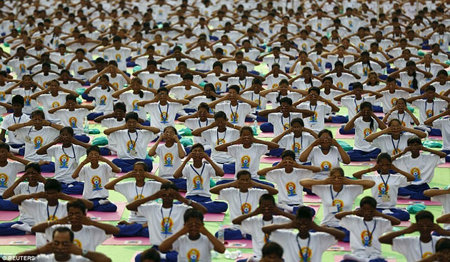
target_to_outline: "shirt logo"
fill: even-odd
[[[167,167],[173,167],[173,160],[174,158],[172,154],[170,153],[168,153],[164,155],[164,166]]]
[[[30,96],[25,96],[24,98],[25,102],[25,106],[30,106],[31,104],[31,100]]]
[[[385,185],[384,183],[380,183],[378,187],[378,194],[379,196],[386,195],[389,193],[389,185],[387,184]]]
[[[99,104],[105,106],[103,105],[107,105],[106,104],[107,97],[104,95],[103,94],[100,98],[100,100]]]
[[[343,211],[344,204],[342,200],[336,199],[334,199],[332,205],[333,206],[337,207],[338,212],[339,212]]]
[[[36,136],[34,139],[34,143],[35,149],[39,149],[43,144],[43,138],[40,136]]]
[[[251,160],[249,156],[247,155],[246,155],[242,157],[241,160],[241,168],[244,169],[248,169],[250,168],[250,164]]]
[[[312,250],[308,247],[302,247],[299,251],[300,262],[310,262],[311,260],[312,254]]]
[[[310,117],[310,122],[317,122],[318,116],[318,115],[317,111],[314,111],[314,115]]]
[[[330,171],[332,166],[330,162],[326,161],[324,161],[321,163],[321,167],[322,171]]]
[[[121,62],[121,55],[120,54],[116,54],[116,56],[115,57],[117,62]]]
[[[135,200],[143,199],[144,197],[144,195],[139,194],[135,196],[134,199]]]
[[[219,82],[218,81],[215,85],[215,88],[217,92],[220,92],[221,90],[222,84]]]
[[[0,101],[4,101],[6,96],[5,92],[0,92]]]
[[[243,203],[241,206],[241,213],[243,214],[247,214],[251,212],[252,210],[252,208],[250,204],[248,203]]]
[[[167,235],[168,235],[172,234],[173,220],[169,217],[164,217],[161,222],[161,233]]]
[[[414,182],[415,181],[419,181],[422,180],[421,177],[421,172],[419,168],[415,167],[413,167],[410,172],[412,176],[413,175],[415,178]]]
[[[65,59],[60,59],[59,63],[64,67],[65,67]]]
[[[130,140],[127,142],[127,153],[130,153],[130,151],[135,149],[135,142]]]
[[[46,221],[54,221],[58,220],[58,217],[54,216],[55,215],[50,215],[48,220]]]
[[[363,230],[365,231],[362,231],[361,235],[361,239],[363,246],[367,247],[372,245],[372,240],[370,234],[367,230]]]
[[[70,117],[69,119],[69,123],[72,128],[77,128],[77,118],[75,117]]]
[[[148,79],[147,84],[149,88],[152,88],[154,84],[154,79]]]
[[[194,186],[193,190],[203,190],[203,180],[201,176],[197,176],[193,178],[193,186]]]
[[[19,67],[21,73],[25,73],[26,72],[26,68],[25,64],[20,64]]]
[[[82,244],[80,240],[76,239],[75,238],[73,242],[77,247],[82,248]]]
[[[69,161],[69,157],[65,154],[64,154],[62,155],[61,155],[59,159],[60,167],[61,168],[68,168]]]
[[[292,151],[293,149],[294,153],[298,154],[296,153],[300,153],[301,148],[301,144],[297,142],[295,142],[292,146]]]
[[[226,140],[223,138],[219,138],[216,143],[218,145],[220,145],[226,143]]]
[[[160,116],[161,120],[160,122],[165,124],[169,122],[167,120],[168,118],[168,113],[166,112],[161,112]]]
[[[140,107],[136,104],[140,101],[138,100],[133,100],[132,104],[133,110],[134,111],[140,111],[139,108]]]
[[[316,63],[318,67],[322,67],[322,59],[316,59]]]
[[[6,174],[2,173],[0,173],[0,188],[7,188],[8,178],[8,176]]]
[[[372,134],[372,130],[369,128],[365,128],[363,132],[364,134],[364,138],[365,138],[371,134]]]
[[[302,50],[305,51],[307,50],[307,45],[308,44],[304,43],[302,45]]]
[[[272,87],[272,89],[278,88],[279,85],[277,84],[273,84]]]
[[[294,182],[289,182],[286,184],[287,196],[290,197],[298,195],[296,193],[296,186]]]
[[[341,89],[342,87],[343,89],[343,83],[342,82],[338,82],[337,85],[337,87]]]
[[[426,111],[426,115],[428,119],[429,118],[433,116],[434,115],[434,111],[431,109],[430,109]]]
[[[52,108],[55,108],[60,106],[60,103],[57,101],[56,101],[52,103]]]
[[[192,249],[188,251],[187,256],[189,262],[198,262],[200,259],[200,252],[196,249]]]
[[[91,180],[92,186],[92,190],[97,191],[102,189],[102,183],[101,178],[97,176],[93,176]]]
[[[238,123],[239,119],[239,114],[236,112],[232,112],[230,116],[231,122],[231,123],[236,124]]]
[[[392,155],[395,155],[401,153],[401,150],[399,149],[393,149],[393,151]]]

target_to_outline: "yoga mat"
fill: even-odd
[[[334,262],[339,262],[344,259],[342,258],[345,256],[341,255],[337,255],[335,256],[334,257]],[[398,261],[395,259],[391,259],[387,258],[385,259],[389,262],[394,262]]]
[[[321,206],[322,205],[309,205],[307,206],[315,210],[315,216],[318,215],[319,210]]]
[[[104,241],[102,245],[126,245],[130,246],[131,245],[150,245],[150,243],[149,238],[145,237],[115,237],[113,236]]]
[[[411,224],[411,222],[409,221],[401,221],[401,223],[396,227],[409,227]]]
[[[440,165],[437,167],[444,168],[450,168],[450,162],[446,162],[446,163]]]
[[[341,134],[338,132],[336,132],[335,137],[337,139],[353,139],[355,135],[353,134]]]
[[[350,244],[351,243],[347,243],[342,241],[338,241],[338,243],[337,244],[333,246],[326,250],[329,251],[351,251]]]
[[[69,195],[75,198],[82,198],[82,195]]]
[[[374,161],[367,161],[357,162],[353,161],[348,164],[350,166],[372,166],[370,165],[374,166],[376,163],[375,159]]]
[[[220,180],[235,180],[235,174],[224,174],[223,178],[222,176]]]
[[[19,236],[0,236],[0,246],[20,246],[29,245],[31,246],[36,245],[36,239],[35,235],[21,235]]]
[[[279,157],[271,157],[265,156],[261,158],[260,162],[263,163],[267,163],[272,164],[276,162],[280,162],[281,160],[281,158]]]
[[[224,220],[225,214],[225,213],[208,213],[204,214],[204,221],[207,222],[222,222]]]
[[[321,199],[317,196],[313,196],[305,194],[304,193],[303,202],[308,203],[321,203]]]
[[[225,247],[228,248],[246,248],[253,249],[252,240],[242,239],[240,240],[226,240],[225,243]]]
[[[441,203],[437,201],[424,200],[420,200],[404,199],[399,198],[397,201],[397,204],[400,205],[405,205],[422,204],[428,206],[441,206]]]
[[[325,123],[325,127],[339,127],[339,129],[342,125],[346,125],[342,123]]]
[[[93,220],[100,221],[116,221],[120,220],[124,211],[126,204],[125,202],[117,202],[119,203],[115,203],[117,207],[117,211],[115,212],[106,212],[92,211],[88,211],[87,215]]]
[[[247,259],[253,256],[253,254],[249,254],[245,253],[247,254],[242,254],[234,261],[236,262],[240,260]]]
[[[442,136],[429,136],[428,139],[433,140],[438,140],[442,141],[443,140]]]
[[[258,134],[257,137],[266,138],[273,138],[275,137],[274,133],[266,133],[262,132]]]
[[[0,211],[0,220],[3,221],[10,221],[18,217],[20,213],[18,212],[20,211]]]

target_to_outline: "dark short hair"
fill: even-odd
[[[10,147],[7,143],[3,142],[0,142],[0,149],[3,149],[1,148],[8,150],[6,151],[10,152]]]
[[[194,144],[191,148],[191,153],[194,149],[198,148],[201,148],[204,152],[204,147],[201,143],[198,143]]]
[[[62,191],[61,187],[61,183],[57,180],[52,178],[48,178],[46,181],[44,188],[45,191],[54,190],[58,191],[56,192],[60,192]]]
[[[236,175],[236,179],[238,180],[241,176],[248,175],[251,177],[251,173],[249,171],[245,170],[240,170]]]
[[[416,144],[422,145],[422,142],[420,138],[416,136],[412,136],[414,137],[410,137],[407,141],[407,144],[408,146],[414,143],[418,143]]]
[[[137,113],[135,112],[128,112],[125,117],[125,122],[128,122],[128,120],[133,119],[137,121],[139,120],[139,117]]]
[[[148,168],[149,170],[147,163],[146,163],[143,161],[137,161],[139,162],[134,162],[136,163],[132,166],[136,166],[139,165],[143,166],[145,172],[148,172]]]
[[[368,205],[372,207],[372,208],[376,208],[377,204],[376,200],[372,197],[371,196],[367,196],[363,198],[362,198],[360,202],[360,207],[361,207],[367,204]]]
[[[423,211],[419,211],[415,216],[416,222],[417,224],[419,220],[424,219],[428,219],[432,222],[434,222],[434,216],[431,212],[426,210],[421,210]]]
[[[57,232],[60,233],[69,233],[70,238],[70,242],[73,243],[74,239],[74,234],[72,230],[70,228],[66,227],[58,227],[53,231],[52,236],[52,240]]]
[[[262,256],[265,257],[266,257],[273,254],[274,255],[282,259],[284,251],[282,247],[282,246],[275,242],[269,242],[265,244],[262,249]]]
[[[281,159],[284,159],[286,157],[290,157],[294,159],[295,161],[296,156],[295,158],[295,153],[291,150],[284,150],[282,154],[281,155]]]
[[[167,183],[163,183],[160,188],[161,190],[168,189],[172,189],[176,191],[178,191],[178,187],[172,182],[165,182]]]
[[[311,208],[306,206],[302,206],[297,210],[296,217],[298,219],[305,218],[307,219],[312,220],[313,216],[313,213]]]
[[[90,146],[90,147],[86,149],[86,153],[88,156],[90,152],[94,151],[99,153],[100,155],[100,149],[97,145],[94,145]]]
[[[160,254],[159,253],[156,249],[152,248],[151,248],[144,251],[141,256],[140,261],[143,262],[146,260],[152,260],[154,262],[160,262],[161,260]]]
[[[77,208],[81,210],[84,215],[86,214],[86,206],[84,202],[79,199],[77,199],[68,202],[66,208],[67,206],[67,212],[69,212],[69,210],[72,206],[72,208]]]
[[[203,222],[204,218],[204,216],[202,212],[196,209],[192,208],[185,210],[185,212],[183,218],[185,223],[191,218],[196,218]]]

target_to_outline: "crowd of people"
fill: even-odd
[[[350,243],[351,250],[341,261],[386,262],[380,244],[387,244],[410,261],[450,261],[450,200],[450,189],[431,187],[438,166],[450,161],[450,78],[448,74],[450,33],[450,0],[323,0],[317,1],[201,0],[111,0],[0,0],[0,112],[3,116],[0,137],[0,211],[20,211],[19,220],[0,223],[0,236],[36,234],[36,248],[16,255],[40,261],[113,261],[106,255],[95,251],[109,237],[149,237],[152,247],[135,257],[136,262],[211,261],[214,252],[225,253],[224,240],[252,239],[253,256],[239,261],[282,262],[321,261],[324,252],[341,241]],[[113,225],[89,219],[86,211],[117,212],[117,203],[108,200],[110,190],[126,197],[129,219]],[[413,212],[397,206],[399,198],[423,201],[435,200],[442,204],[443,215],[437,219],[427,210]],[[204,213],[226,213],[230,216],[231,225],[211,232],[205,228]],[[310,198],[318,198],[324,215],[321,223],[314,223],[315,209],[305,205],[304,193]],[[338,135],[326,127],[337,126],[340,135],[354,139],[353,147],[334,138]],[[352,174],[341,168],[342,164],[369,161]],[[280,158],[272,167],[261,168],[261,158]],[[370,190],[370,196],[363,197],[354,210],[353,203],[365,190]],[[411,219],[409,226],[394,232],[393,227]],[[443,144],[427,140],[430,135],[442,140]]]

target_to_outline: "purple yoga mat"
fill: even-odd
[[[19,215],[19,211],[0,211],[0,221],[10,221],[18,217]]]
[[[333,246],[326,250],[329,251],[339,251],[337,252],[344,251],[351,251],[350,244],[351,243],[347,243],[342,241],[338,241],[338,243],[337,244]]]
[[[0,236],[0,246],[19,246],[28,245],[33,246],[31,245],[36,245],[36,239],[35,235],[24,235],[20,236]]]
[[[225,247],[228,248],[247,248],[251,249],[253,248],[252,241],[250,240],[244,239],[240,239],[242,240],[226,240],[225,243]]]
[[[226,213],[221,213],[215,214],[211,213],[207,213],[205,214],[204,215],[204,221],[207,222],[222,222],[224,220],[225,214]]]

